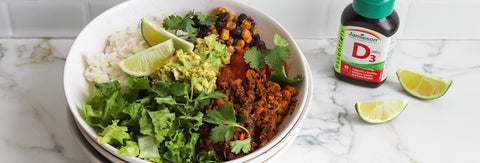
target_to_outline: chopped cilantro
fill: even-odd
[[[287,76],[285,70],[285,66],[282,66],[281,68],[271,73],[270,79],[271,81],[275,81],[280,83],[289,84],[293,84],[302,81],[304,78],[304,76],[300,74],[295,77],[292,79],[287,78]]]
[[[282,47],[286,47],[290,44],[288,42],[279,35],[277,34],[275,34],[273,40],[275,45],[278,46]]]
[[[251,138],[246,138],[248,139],[241,140],[231,141],[229,145],[231,146],[231,152],[237,154],[238,154],[242,151],[244,153],[248,153],[250,151],[251,147]]]
[[[197,37],[199,30],[200,32],[199,26],[203,26],[201,25],[207,26],[215,24],[216,15],[209,15],[209,16],[202,14],[204,13],[191,11],[189,13],[185,15],[186,16],[182,18],[181,16],[177,15],[171,15],[167,18],[163,20],[163,26],[165,29],[172,30],[174,31],[175,35],[182,37],[186,37],[187,41],[193,42]],[[180,35],[177,31],[182,31],[186,33],[185,35]]]
[[[301,74],[294,79],[288,79],[287,75],[286,75],[284,63],[285,59],[289,59],[290,57],[289,49],[286,47],[290,44],[287,41],[277,34],[275,34],[273,40],[273,41],[276,46],[271,50],[260,50],[256,47],[252,47],[251,49],[246,51],[244,55],[245,62],[249,64],[252,69],[255,69],[263,67],[267,65],[274,70],[271,74],[270,80],[276,82],[283,84],[293,84],[299,82],[303,80],[303,76]]]
[[[235,127],[239,127],[248,133],[250,132],[244,127],[240,125],[236,122],[235,112],[234,109],[233,104],[226,102],[221,106],[219,110],[212,109],[206,111],[207,116],[204,119],[204,121],[210,123],[219,125],[212,129],[210,135],[209,139],[214,143],[222,142],[224,141],[228,141],[232,139],[234,135],[234,131]],[[247,139],[234,141],[235,143],[230,142],[232,147],[231,151],[238,154],[240,149],[246,153],[250,150],[250,138],[248,138],[248,143]],[[246,142],[248,145],[248,149],[246,149]]]
[[[267,53],[269,52],[265,50],[261,50],[256,47],[252,47],[251,49],[245,52],[244,57],[246,63],[249,63],[250,67],[254,69],[256,69],[260,67],[264,67],[266,65],[265,60],[265,55],[269,54]]]
[[[269,54],[265,58],[265,63],[275,70],[276,70],[283,65],[284,61],[284,59],[289,59],[290,57],[289,51],[288,48],[279,46],[277,46],[271,50]]]
[[[210,16],[204,15],[204,14],[200,12],[196,12],[195,15],[196,13],[196,19],[197,17],[198,21],[201,25],[205,25],[209,26],[210,25],[214,25],[215,23],[216,16],[212,15]]]

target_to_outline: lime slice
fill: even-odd
[[[397,76],[402,87],[410,94],[418,98],[423,99],[430,100],[438,98],[444,95],[450,87],[453,81],[449,79],[442,78],[437,76],[421,73],[407,70],[400,68],[397,71]]]
[[[163,28],[152,22],[146,19],[141,19],[141,32],[144,39],[149,46],[154,46],[169,39],[173,39],[174,45],[176,49],[181,49],[185,52],[190,52],[192,51],[194,47],[193,43],[187,41],[167,31]]]
[[[408,103],[406,99],[402,99],[400,100],[393,100],[379,101],[375,101],[359,102],[355,105],[357,113],[360,117],[360,118],[369,123],[375,123],[375,124],[388,122],[396,118],[406,107]]]
[[[175,51],[174,46],[173,40],[171,39],[144,50],[137,53],[136,54],[125,59],[120,62],[119,65],[124,72],[130,75],[137,76],[146,76],[150,74],[160,67],[166,59],[173,55]]]

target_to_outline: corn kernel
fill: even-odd
[[[234,17],[233,13],[229,11],[228,10],[229,15],[229,19],[228,17],[227,22],[232,22],[232,21]]]
[[[230,36],[229,35],[229,30],[225,29],[222,29],[222,34],[221,32],[220,38],[223,40],[228,40]]]
[[[214,13],[215,15],[219,15],[227,11],[226,8],[219,7],[215,9]]]
[[[246,43],[250,43],[252,41],[252,37],[251,32],[247,29],[243,29],[242,34],[242,38],[244,39]]]
[[[255,28],[253,28],[250,30],[253,36],[257,35],[258,33],[257,29]]]
[[[214,29],[212,29],[211,33],[214,34],[218,34],[218,32],[215,27]]]
[[[232,37],[228,37],[230,38],[226,41],[227,45],[232,45],[234,41],[234,38]]]
[[[228,30],[232,30],[236,28],[236,23],[234,23],[231,21],[227,22],[227,24],[225,26],[226,29]]]
[[[250,29],[251,27],[251,22],[245,19],[242,21],[241,27],[245,29]]]
[[[236,46],[234,47],[238,47],[243,48],[245,45],[245,41],[243,39],[239,39],[237,42]]]

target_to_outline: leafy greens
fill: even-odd
[[[167,161],[172,162],[199,162],[218,161],[218,158],[210,153],[195,154],[195,146],[200,134],[197,132],[202,124],[204,115],[201,111],[204,106],[208,105],[212,98],[222,98],[226,97],[223,93],[215,92],[208,94],[202,93],[198,95],[194,95],[191,86],[180,83],[171,83],[157,82],[151,83],[147,77],[136,77],[132,76],[127,79],[127,83],[130,87],[129,91],[122,90],[122,88],[118,82],[112,82],[96,84],[93,92],[93,96],[83,104],[85,121],[99,133],[98,141],[101,143],[108,143],[118,148],[117,154],[132,156],[136,156],[150,161],[159,162]]]

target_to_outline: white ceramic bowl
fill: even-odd
[[[108,36],[117,31],[125,30],[128,27],[136,26],[141,18],[152,19],[156,17],[164,17],[174,14],[184,15],[188,12],[194,10],[209,14],[217,7],[224,7],[236,14],[245,13],[250,16],[255,20],[257,28],[268,49],[273,47],[273,35],[277,33],[288,41],[291,57],[287,62],[291,65],[289,69],[289,75],[294,76],[301,74],[305,75],[305,80],[295,86],[299,92],[297,106],[294,112],[286,117],[279,128],[279,133],[265,146],[241,158],[233,160],[241,162],[250,161],[263,161],[277,153],[272,151],[279,151],[284,148],[289,140],[295,137],[294,131],[298,131],[306,115],[310,102],[312,91],[312,84],[311,73],[307,62],[303,54],[289,33],[276,21],[271,17],[259,10],[240,1],[232,0],[161,0],[137,0],[133,1],[127,1],[112,8],[104,12],[89,23],[81,32],[77,37],[72,46],[66,61],[64,72],[64,86],[66,99],[73,116],[84,136],[89,136],[92,140],[97,140],[97,134],[93,129],[85,123],[82,108],[82,103],[88,98],[92,84],[87,82],[83,75],[87,65],[85,59],[87,54],[103,51],[105,47]],[[143,162],[143,160],[137,158],[125,156],[118,156],[129,162]],[[113,153],[117,150],[108,144],[100,144],[105,150]]]

